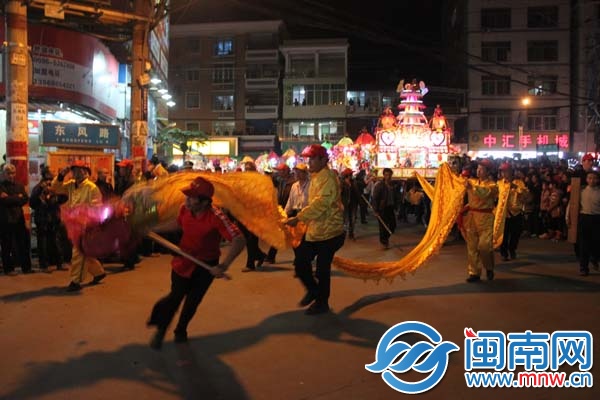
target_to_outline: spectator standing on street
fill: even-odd
[[[48,272],[48,265],[54,265],[51,260],[54,260],[58,271],[63,269],[63,247],[61,242],[59,233],[61,229],[60,206],[63,202],[59,196],[51,190],[50,186],[53,179],[53,175],[48,168],[42,169],[42,179],[32,190],[29,202],[30,206],[33,210],[33,218],[36,226],[37,246],[38,260],[40,269],[44,272]]]
[[[392,180],[393,171],[389,168],[384,168],[383,173],[383,180],[376,183],[373,189],[372,199],[371,201],[374,212],[382,220],[379,220],[379,240],[384,249],[390,249],[389,239],[392,233],[394,233],[396,226],[395,209],[396,203],[396,199],[394,187]]]
[[[296,274],[306,289],[306,293],[299,303],[302,307],[310,305],[306,312],[307,316],[329,312],[329,305],[331,273],[331,264],[336,251],[342,247],[345,237],[343,222],[343,208],[340,197],[340,184],[336,173],[328,168],[328,151],[321,145],[314,144],[302,151],[302,156],[309,158],[309,172],[311,173],[308,205],[299,212],[295,217],[289,218],[287,223],[291,226],[296,226],[299,220],[307,225],[307,230],[300,244],[296,249],[296,257],[294,262]],[[312,262],[316,257],[316,280],[312,270]]]
[[[16,181],[16,167],[8,162],[3,168],[3,179],[0,183],[0,232],[1,254],[3,268],[6,275],[15,275],[14,266],[15,260],[19,265],[24,274],[32,273],[30,250],[31,239],[29,230],[27,228],[23,211],[23,206],[28,203],[29,197],[24,186]]]

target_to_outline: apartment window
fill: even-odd
[[[217,56],[225,56],[232,55],[233,53],[233,40],[231,39],[220,39],[215,42],[214,51],[214,55]]]
[[[482,42],[481,47],[481,56],[483,61],[494,62],[505,62],[511,60],[511,42]]]
[[[188,92],[185,94],[186,104],[186,108],[189,109],[196,109],[200,108],[200,96],[199,92]]]
[[[527,125],[529,130],[534,131],[556,130],[557,128],[558,113],[556,109],[547,109],[543,110],[539,110],[533,111],[528,112],[527,119]]]
[[[319,85],[315,85],[315,105],[329,105],[330,103],[330,85],[326,84],[317,84]]]
[[[187,70],[186,73],[186,80],[189,81],[199,81],[200,79],[200,71],[196,69],[192,70]]]
[[[511,114],[509,110],[485,109],[481,109],[481,126],[482,130],[506,130],[510,129],[510,124]]]
[[[345,103],[345,95],[346,89],[344,84],[332,84],[331,87],[330,104],[335,105],[344,105]]]
[[[315,130],[315,123],[309,122],[292,122],[287,124],[287,131],[290,136],[308,136],[313,137]]]
[[[193,39],[188,39],[185,41],[186,45],[186,50],[191,53],[199,53],[201,49],[201,43],[200,39],[195,38],[197,39],[191,38]]]
[[[212,125],[213,131],[214,134],[221,135],[231,135],[235,130],[235,121],[213,121]]]
[[[511,27],[511,8],[485,8],[481,10],[481,29],[506,29]]]
[[[200,131],[200,126],[198,122],[186,122],[185,127],[186,130],[189,131]]]
[[[226,110],[230,111],[233,110],[234,102],[234,96],[232,95],[214,95],[213,98],[213,110],[216,111],[221,111]]]
[[[319,131],[321,139],[324,139],[331,135],[335,135],[343,130],[343,127],[341,128],[342,130],[338,129],[338,122],[336,121],[332,121],[330,122],[325,122],[319,123]]]
[[[557,89],[558,76],[540,76],[538,77],[528,77],[528,92],[530,95],[539,96],[550,95],[556,93]]]
[[[482,91],[482,95],[510,95],[510,76],[482,76],[481,81]]]
[[[219,83],[217,84],[228,83],[232,83],[234,79],[234,71],[233,64],[221,64],[213,66],[212,75],[213,83]]]
[[[383,96],[382,99],[382,107],[384,108],[388,107],[392,107],[393,106],[393,102],[392,98],[387,96]]]
[[[291,87],[291,96],[289,99],[290,101],[288,105],[300,106],[313,105],[314,103],[314,97],[315,85],[295,85]]]
[[[558,41],[527,41],[527,56],[529,62],[546,61],[558,61]]]
[[[319,76],[341,76],[345,75],[345,68],[346,64],[345,55],[342,53],[333,53],[329,54],[325,53],[321,53],[319,56]]]
[[[528,7],[527,12],[527,24],[528,28],[554,28],[558,27],[558,6],[545,6],[543,7]]]

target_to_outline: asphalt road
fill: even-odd
[[[330,315],[307,316],[295,305],[305,293],[293,275],[291,250],[280,251],[277,264],[269,265],[262,272],[242,273],[245,253],[231,266],[232,281],[215,281],[189,327],[190,342],[175,345],[170,331],[160,353],[147,347],[152,331],[144,325],[154,302],[169,290],[170,256],[144,258],[134,271],[118,272],[118,265],[108,265],[109,276],[98,286],[87,286],[76,295],[63,292],[69,281],[67,272],[11,276],[0,275],[0,399],[291,399],[389,399],[409,397],[390,388],[379,374],[368,372],[364,366],[374,362],[378,342],[387,329],[403,321],[421,321],[434,327],[445,341],[453,342],[461,349],[450,354],[446,374],[434,388],[412,397],[424,399],[599,399],[599,384],[591,388],[468,388],[465,382],[464,329],[510,332],[571,330],[586,331],[600,337],[600,272],[581,278],[570,245],[527,238],[521,242],[517,260],[501,263],[498,255],[495,281],[467,284],[464,243],[447,244],[431,262],[406,280],[365,282],[334,271]],[[367,261],[398,259],[418,242],[424,227],[400,225],[393,239],[402,249],[381,250],[378,244],[374,220],[357,228],[357,241],[348,241],[338,254]],[[428,376],[412,371],[395,375],[412,383]],[[411,345],[424,337],[415,333],[400,338]],[[592,353],[597,361],[600,354],[597,344]],[[592,367],[591,374],[598,376],[598,368]]]

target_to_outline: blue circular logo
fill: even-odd
[[[393,389],[404,394],[416,394],[424,392],[432,388],[440,382],[444,375],[448,366],[449,354],[460,349],[454,342],[442,341],[442,337],[436,329],[425,323],[417,321],[408,321],[398,324],[387,330],[381,338],[376,349],[376,359],[374,363],[365,365],[366,370],[375,373],[381,373],[382,379]],[[398,378],[395,374],[401,374],[413,370],[422,374],[429,373],[428,377],[416,382],[408,382]],[[396,340],[398,337],[410,333],[417,333],[426,337],[429,341],[419,341],[412,346],[401,340]]]

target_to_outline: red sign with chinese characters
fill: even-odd
[[[474,132],[469,134],[469,150],[518,151],[536,151],[538,145],[545,146],[556,144],[557,148],[562,151],[569,151],[569,134],[565,132],[541,132],[537,133],[527,132],[520,134],[517,132]]]

